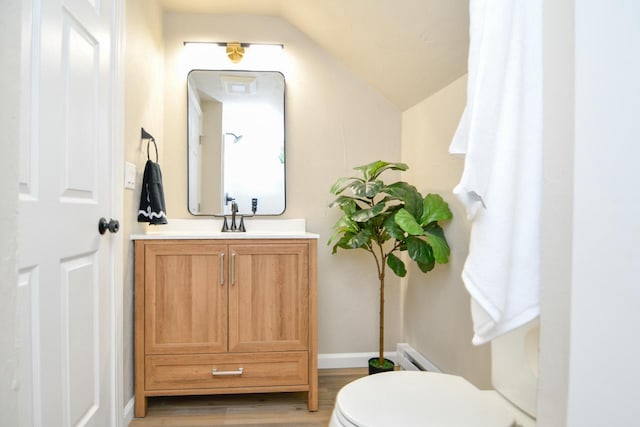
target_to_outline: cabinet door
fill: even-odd
[[[227,351],[227,287],[225,274],[226,266],[226,245],[212,244],[199,242],[191,243],[165,241],[146,245],[145,252],[145,344],[146,354],[208,353],[223,352]]]
[[[308,323],[309,305],[308,248],[306,243],[270,244],[254,245],[235,244],[230,246],[229,327],[229,351],[236,352],[307,350],[309,329]]]

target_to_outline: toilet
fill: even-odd
[[[419,371],[395,371],[367,376],[347,384],[338,393],[329,426],[334,427],[430,427],[521,427],[535,427],[536,392],[537,386],[537,364],[539,327],[537,322],[532,322],[492,342],[492,384],[496,390],[480,390],[462,377],[448,374]]]

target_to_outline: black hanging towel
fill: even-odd
[[[144,171],[138,216],[138,222],[147,222],[151,224],[167,224],[166,209],[163,189],[161,168],[157,162],[158,158],[157,146],[154,138],[142,129],[142,137],[149,139],[147,150],[148,159],[146,163]],[[149,146],[152,141],[154,145],[156,154],[156,162],[151,161],[149,153]]]

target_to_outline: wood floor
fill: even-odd
[[[337,393],[343,385],[368,374],[365,367],[355,369],[335,369],[319,370],[319,412],[308,412],[306,404],[307,393],[289,393],[205,396],[173,397],[150,398],[146,418],[135,418],[128,427],[149,427],[153,426],[172,427],[235,426],[272,426],[281,426],[326,427],[329,421]]]

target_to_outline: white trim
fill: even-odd
[[[123,138],[124,130],[124,41],[126,6],[125,0],[114,0],[112,14],[112,42],[111,83],[112,87],[111,110],[112,123],[111,134],[112,165],[111,178],[111,211],[114,218],[124,219],[123,184],[124,152]],[[113,235],[112,250],[112,298],[113,340],[112,364],[114,377],[112,381],[114,427],[127,427],[129,423],[126,418],[126,408],[124,408],[124,380],[123,351],[124,345],[123,314],[123,251],[124,239],[121,233]]]
[[[363,352],[361,353],[326,353],[318,355],[318,369],[350,368],[362,367],[365,368],[368,366],[368,359],[379,356],[377,352]],[[396,358],[396,352],[385,352],[383,356],[392,360],[397,363]]]

